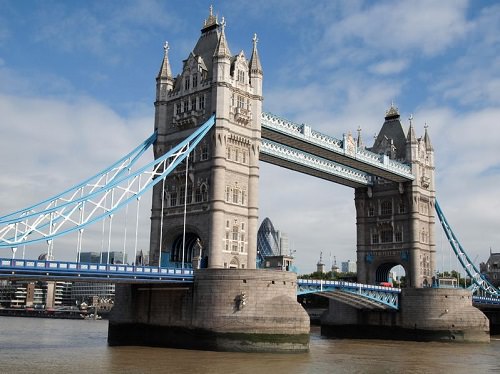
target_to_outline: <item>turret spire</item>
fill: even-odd
[[[230,57],[231,55],[229,48],[227,44],[225,33],[225,29],[226,23],[224,17],[222,17],[221,25],[220,23],[221,29],[219,39],[215,51],[214,56],[225,57]]]
[[[407,142],[412,144],[416,144],[417,142],[415,132],[413,125],[413,115],[411,114],[409,118],[410,125],[407,136]]]
[[[424,136],[424,140],[425,146],[427,151],[433,151],[433,146],[432,146],[428,132],[427,128],[428,130],[428,126],[429,127],[426,122],[424,126],[425,131]]]
[[[357,144],[357,148],[362,148],[363,146],[363,144],[361,136],[361,132],[362,130],[360,126],[358,126],[357,133],[358,131]]]
[[[170,65],[168,57],[169,44],[166,40],[164,46],[164,55],[160,70],[158,76],[158,78],[168,78],[172,79],[172,74]]]
[[[263,73],[261,64],[257,49],[257,45],[258,41],[257,34],[254,34],[254,36],[252,40],[253,44],[253,48],[252,53],[250,60],[250,73],[253,74],[261,74]]]

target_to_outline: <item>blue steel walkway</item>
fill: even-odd
[[[124,264],[95,264],[70,262],[12,259],[0,259],[0,278],[12,280],[51,280],[84,281],[115,283],[185,283],[193,281],[193,269],[163,268],[148,266],[136,266]]]

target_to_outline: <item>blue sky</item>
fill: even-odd
[[[175,75],[196,43],[210,4],[214,5],[214,12],[227,21],[226,34],[232,54],[243,50],[249,58],[254,32],[259,36],[258,47],[264,71],[264,109],[296,122],[310,124],[313,128],[336,137],[361,127],[364,144],[371,145],[383,122],[385,111],[393,101],[399,108],[405,129],[412,113],[418,137],[422,135],[426,122],[435,149],[437,196],[448,219],[465,248],[478,262],[487,260],[490,247],[500,253],[500,129],[500,4],[494,1],[298,1],[126,1],[0,1],[0,162],[2,173],[0,181],[0,216],[59,192],[102,169],[146,138],[153,130],[155,77],[160,67],[165,39],[170,43],[169,55]],[[355,258],[355,215],[353,190],[261,163],[261,218],[270,217],[276,227],[288,233],[301,271],[312,272],[322,250],[327,261],[331,253],[339,262]],[[449,252],[445,237],[437,228],[438,268],[456,267],[456,262],[447,259]],[[147,248],[148,210],[145,214],[143,248]],[[62,248],[58,251],[56,243],[55,254],[62,259],[72,259]]]

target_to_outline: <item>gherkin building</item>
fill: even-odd
[[[275,230],[274,226],[269,218],[265,218],[261,224],[257,234],[257,267],[260,267],[266,257],[271,256],[277,256],[282,255],[280,245],[280,238],[279,231]]]

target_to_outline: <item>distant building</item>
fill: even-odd
[[[287,234],[275,229],[270,219],[266,217],[261,224],[257,234],[257,266],[263,268],[276,268],[286,270],[290,270],[293,262],[293,258],[290,254],[289,243]]]
[[[108,259],[108,251],[104,252],[80,252],[80,262],[84,263],[88,263],[117,264],[127,263],[127,254],[124,255],[122,251],[109,251],[109,262]]]
[[[80,255],[80,262],[85,263],[100,263],[100,252],[81,252]]]
[[[480,263],[480,272],[485,275],[490,282],[496,287],[500,287],[500,253],[492,253],[490,249],[490,256],[486,263]]]
[[[115,285],[111,283],[72,282],[56,281],[37,282],[15,281],[2,281],[0,284],[0,306],[7,308],[57,309],[63,307],[74,306],[83,302],[91,305],[95,297],[112,301],[114,300],[115,290]]]
[[[341,264],[341,271],[344,273],[356,273],[357,271],[357,266],[355,261],[347,260],[349,261],[343,262]]]
[[[320,252],[320,258],[317,264],[317,270],[315,270],[319,273],[325,273],[325,265],[322,258],[322,252]]]

